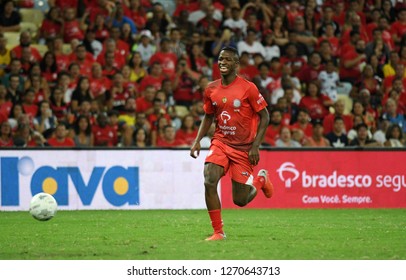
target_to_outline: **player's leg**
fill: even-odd
[[[220,209],[221,205],[217,190],[218,183],[220,179],[224,174],[224,168],[216,164],[210,162],[205,164],[204,169],[204,175],[205,195],[206,205],[208,210]]]
[[[224,174],[224,169],[222,166],[209,162],[205,164],[204,171],[205,198],[208,211],[214,232],[212,236],[206,239],[208,241],[217,240],[221,240],[225,238],[225,235],[223,229],[223,223],[221,215],[221,205],[217,189],[218,183],[220,179]]]
[[[238,206],[242,207],[246,205],[250,202],[255,198],[257,194],[257,190],[254,186],[241,183],[232,180],[232,190],[233,202]]]
[[[253,171],[253,165],[249,162],[248,153],[243,151],[239,151],[234,149],[232,151],[227,153],[230,158],[230,172],[232,180],[233,201],[237,205],[241,207],[246,205],[255,198],[256,194],[259,189],[263,191],[266,197],[270,198],[273,193],[273,187],[271,182],[269,179],[269,175],[267,171],[263,169],[259,171],[258,175],[254,178]]]

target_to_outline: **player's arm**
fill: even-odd
[[[268,111],[266,108],[265,108],[258,112],[258,113],[260,120],[258,126],[257,133],[255,138],[251,149],[249,152],[249,160],[251,164],[256,165],[258,164],[259,160],[259,148],[264,139],[265,133],[269,123],[270,119]]]
[[[200,144],[201,139],[205,136],[210,128],[210,127],[213,122],[214,118],[214,114],[205,114],[199,128],[198,133],[195,140],[192,145],[190,152],[190,156],[196,159],[199,155],[201,147]]]

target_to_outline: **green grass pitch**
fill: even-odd
[[[406,259],[406,209],[313,209],[265,210],[240,209],[236,210],[223,210],[224,228],[228,237],[226,241],[208,242],[203,240],[212,232],[207,211],[203,210],[191,210],[83,211],[59,211],[53,220],[45,222],[36,221],[26,212],[0,212],[0,260],[70,260],[74,259],[111,260],[242,260],[246,259],[271,260],[379,260]]]

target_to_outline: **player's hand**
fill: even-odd
[[[259,156],[259,148],[255,147],[252,147],[249,152],[249,160],[252,165],[256,166],[259,162],[260,157]]]
[[[194,141],[190,151],[190,156],[194,158],[197,158],[199,156],[201,147],[200,144],[200,142],[196,141]]]

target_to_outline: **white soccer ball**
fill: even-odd
[[[36,219],[40,221],[47,221],[53,218],[55,215],[57,211],[57,203],[54,197],[51,195],[47,193],[41,192],[32,197],[30,204],[30,208],[29,211],[32,216]]]

